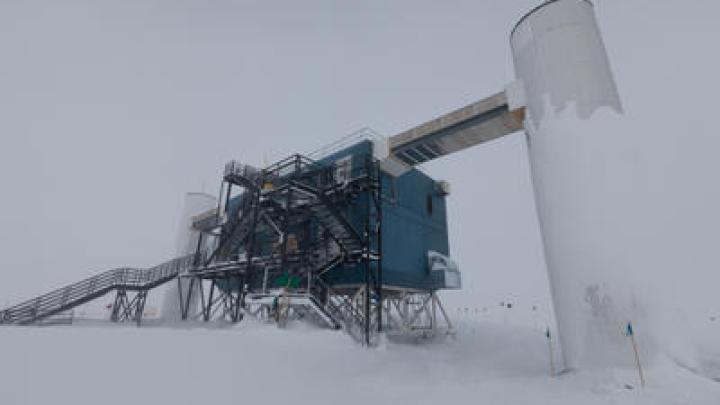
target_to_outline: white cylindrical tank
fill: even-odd
[[[511,34],[511,43],[518,82],[523,90],[526,107],[525,123],[537,207],[561,346],[566,367],[573,369],[617,364],[631,358],[622,332],[634,309],[630,274],[633,270],[629,243],[623,232],[632,218],[628,208],[632,187],[627,176],[632,166],[626,146],[629,134],[622,133],[623,110],[591,2],[586,0],[556,0],[544,3],[522,18]]]
[[[205,193],[195,192],[190,192],[185,195],[184,203],[179,222],[176,243],[176,257],[194,253],[196,251],[200,232],[192,228],[192,217],[217,207],[217,199],[213,196]],[[178,321],[182,318],[179,304],[180,300],[178,286],[176,283],[170,283],[165,292],[162,307],[162,318],[166,321]],[[183,290],[183,296],[186,297],[188,292],[187,280],[183,280],[181,286]],[[191,302],[191,313],[193,308],[197,306],[197,294]]]
[[[556,0],[547,2],[536,8],[522,18],[512,31],[511,42],[517,78],[523,81],[528,110],[533,126],[539,128],[543,119],[553,117],[571,105],[575,106],[578,119],[588,120],[599,108],[608,107],[622,115],[622,107],[600,32],[596,22],[592,3],[587,0]]]

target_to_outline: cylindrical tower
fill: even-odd
[[[517,78],[524,92],[526,108],[525,122],[535,195],[561,346],[566,368],[582,368],[618,363],[625,355],[626,347],[621,332],[633,305],[628,285],[621,275],[632,271],[622,225],[628,214],[623,205],[628,189],[626,174],[629,169],[627,154],[623,152],[626,134],[613,130],[622,119],[623,111],[591,2],[586,0],[556,0],[543,3],[522,18],[511,33],[511,43]]]
[[[216,208],[217,200],[214,196],[205,193],[197,192],[190,192],[185,195],[185,199],[178,226],[178,232],[176,240],[176,257],[192,254],[196,251],[200,232],[192,228],[192,217],[196,216],[211,209]],[[175,283],[170,283],[165,293],[162,308],[162,319],[168,321],[177,321],[181,320],[180,302],[178,287]],[[183,296],[187,297],[188,289],[187,280],[183,280],[181,286],[183,290]],[[196,303],[191,303],[191,309],[197,306],[196,299]]]

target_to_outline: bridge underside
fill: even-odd
[[[479,144],[487,142],[523,129],[524,109],[516,107],[508,100],[507,92],[503,91],[485,99],[470,104],[396,135],[389,138],[388,145],[390,157],[403,164],[411,167]]]

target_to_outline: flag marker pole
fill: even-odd
[[[645,388],[645,380],[641,363],[638,351],[636,340],[635,340],[633,328],[631,322],[628,321],[626,328],[626,334],[630,339],[633,350],[641,384],[641,387]]]
[[[547,327],[545,334],[548,344],[549,353],[550,369],[550,375],[554,377],[556,374],[555,370],[554,357],[553,349],[552,344],[551,335],[549,327]]]

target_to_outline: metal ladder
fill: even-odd
[[[217,260],[221,261],[226,259],[231,256],[232,252],[237,250],[246,239],[251,236],[255,216],[259,216],[259,213],[255,213],[253,210],[247,212],[240,218],[231,223],[227,235],[205,264],[209,264],[212,260]]]
[[[149,290],[176,278],[179,273],[188,270],[194,266],[196,254],[176,258],[148,269],[126,268],[113,269],[32,299],[0,311],[0,324],[9,324],[24,325],[36,323],[41,320],[71,309],[100,297],[114,290],[123,291],[136,291],[145,293]]]
[[[338,244],[345,252],[348,257],[355,254],[359,254],[362,249],[362,238],[359,232],[355,228],[335,206],[321,190],[301,182],[293,181],[289,184],[292,187],[314,196],[314,201],[308,205],[308,209],[321,226],[329,232]]]

